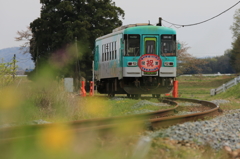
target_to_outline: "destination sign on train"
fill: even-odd
[[[138,34],[124,34],[124,39],[136,39],[140,38],[140,35]]]
[[[136,36],[130,36],[130,38],[139,38]]]
[[[164,39],[171,40],[172,38],[172,36],[170,35],[162,35],[162,39]]]

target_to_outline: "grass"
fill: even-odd
[[[155,106],[148,104],[140,106],[135,106],[134,108],[134,105],[139,105],[140,102],[141,104],[141,100],[124,99],[124,100],[115,101],[110,99],[108,105],[111,106],[111,113],[110,111],[111,116],[116,116],[123,115],[132,114],[137,111],[149,110],[153,111],[157,111],[157,110],[169,108],[170,107]]]
[[[26,77],[21,77],[16,79],[14,83],[1,89],[0,90],[0,124],[11,123],[24,123],[29,121],[42,119],[51,122],[62,122],[76,120],[95,118],[118,116],[121,116],[138,112],[144,112],[144,110],[151,111],[159,110],[168,108],[169,107],[155,106],[148,104],[142,105],[138,107],[134,107],[132,106],[142,102],[140,100],[126,99],[120,100],[111,100],[107,98],[85,97],[80,97],[75,94],[69,93],[64,90],[63,85],[63,81],[51,81],[41,80],[34,82],[29,81]],[[150,102],[158,102],[156,99]]]
[[[121,158],[137,158],[134,153],[141,154],[143,158],[168,158],[173,159],[177,158],[181,159],[190,158],[205,158],[211,156],[211,158],[226,158],[226,153],[221,151],[217,152],[208,147],[203,147],[199,149],[194,149],[191,147],[185,147],[170,143],[162,138],[157,138],[150,142],[149,149],[149,153],[144,153],[147,147],[142,147],[138,137],[141,135],[141,128],[137,127],[132,127],[127,123],[119,128],[113,133],[104,135],[93,132],[86,134],[77,134],[73,132],[66,126],[58,126],[49,128],[38,133],[34,138],[26,139],[22,139],[12,142],[4,142],[0,141],[0,154],[1,158],[53,158],[112,158],[116,159]],[[0,124],[11,123],[23,123],[28,121],[41,119],[52,122],[72,121],[73,120],[118,116],[135,113],[137,111],[166,109],[163,107],[149,105],[145,105],[138,107],[133,107],[142,100],[125,99],[123,100],[114,100],[91,97],[82,98],[64,91],[63,85],[62,81],[56,82],[51,82],[44,80],[40,80],[36,82],[32,82],[23,77],[16,79],[14,83],[5,87],[0,90]],[[222,110],[236,109],[240,109],[239,94],[240,85],[229,89],[227,92],[214,96],[210,96],[210,89],[215,88],[232,79],[235,76],[226,76],[210,77],[197,76],[193,77],[178,77],[179,85],[179,93],[180,97],[201,99],[206,100],[223,99],[230,100],[230,103],[221,105]],[[151,102],[157,102],[157,99],[152,99]]]
[[[221,99],[229,101],[228,103],[224,103],[220,104],[220,108],[225,111],[235,109],[240,109],[240,97],[239,92],[240,88],[240,84],[237,85],[229,89],[225,92],[212,96],[210,94],[210,90],[218,87],[227,82],[231,80],[236,77],[234,75],[230,76],[226,76],[208,77],[202,77],[202,80],[197,77],[182,77],[178,78],[179,82],[179,96],[185,98],[192,98],[205,100],[210,101],[218,99]],[[189,83],[187,82],[192,81]]]
[[[229,103],[222,104],[220,105],[221,109],[226,110],[236,109],[240,109],[240,96],[239,92],[240,88],[240,84],[239,84],[235,86],[230,88],[224,92],[223,92],[212,97],[206,98],[209,99],[222,99],[229,100]]]
[[[240,88],[240,84],[237,85],[229,89],[225,92],[212,96],[210,94],[210,89],[214,89],[231,80],[237,76],[233,75],[231,76],[226,76],[206,77],[195,77],[180,77],[178,78],[179,82],[179,93],[180,97],[190,98],[194,98],[199,99],[211,101],[217,99],[222,99],[227,100],[230,102],[228,103],[220,104],[220,108],[224,110],[236,109],[240,109],[240,100],[239,102],[240,96],[239,92]]]
[[[152,147],[148,155],[148,158],[155,159],[161,158],[162,159],[206,159],[204,158],[211,159],[225,159],[228,157],[226,153],[221,151],[222,152],[216,152],[212,150],[209,146],[204,146],[196,148],[196,147],[181,146],[173,141],[166,140],[162,138],[157,138],[152,141]]]
[[[206,98],[210,97],[210,90],[214,88],[216,88],[229,81],[233,79],[234,78],[233,74],[232,76],[224,76],[206,77],[197,77],[199,76],[193,77],[195,76],[186,77],[182,76],[177,78],[177,79],[179,82],[179,92],[180,97],[191,97],[193,96],[202,98]]]

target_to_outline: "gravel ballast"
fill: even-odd
[[[131,108],[133,111],[125,113],[125,115],[137,114],[146,113],[153,112],[157,110],[147,110],[149,109],[135,110],[145,106],[146,105],[150,105],[158,107],[161,107],[166,106],[164,107],[168,106],[172,106],[166,103],[155,103],[150,101],[144,100],[140,100],[138,103],[134,104]]]
[[[157,131],[149,133],[149,136],[153,137],[167,137],[174,140],[183,141],[193,141],[198,144],[200,145],[204,144],[208,144],[213,148],[218,150],[227,145],[228,146],[232,148],[233,150],[238,149],[240,149],[240,109],[236,109],[238,110],[232,110],[228,112],[228,113],[210,120],[201,121],[193,122],[188,122],[174,126],[170,127],[167,129]],[[219,104],[223,102],[227,104],[227,101],[219,100],[220,101],[215,100],[214,102]]]
[[[165,103],[156,103],[149,101],[145,100],[141,100],[137,103],[135,104],[130,108],[135,109],[146,105],[159,106],[171,106],[169,104]]]

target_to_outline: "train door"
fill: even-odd
[[[159,40],[158,36],[150,35],[144,35],[143,38],[143,43],[144,43],[143,45],[144,49],[143,47],[144,53],[142,54],[155,54],[159,56]],[[147,76],[156,76],[158,75],[158,71],[154,72],[143,72],[142,70],[142,75]]]
[[[156,38],[144,38],[144,45],[145,49],[144,50],[144,54],[157,54],[156,50],[157,52],[156,41],[157,41]]]

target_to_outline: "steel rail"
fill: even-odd
[[[201,119],[202,121],[205,117],[209,117],[209,115],[213,115],[219,111],[219,105],[217,105],[213,103],[208,101],[204,101],[195,99],[181,98],[165,98],[167,99],[176,100],[187,101],[195,103],[198,103],[211,108],[212,109],[202,112],[198,113],[194,113],[185,115],[182,115],[170,117],[166,117],[155,119],[150,119],[150,122],[153,129],[157,129],[159,128],[166,127],[177,124],[189,121],[195,121]]]
[[[61,123],[53,123],[45,124],[33,125],[17,126],[4,128],[0,128],[0,141],[1,139],[12,138],[18,138],[22,136],[31,136],[36,132],[40,130],[41,130],[55,126],[62,125],[66,125],[66,126],[79,132],[81,131],[96,130],[98,129],[101,130],[113,128],[122,123],[142,123],[146,121],[147,119],[163,117],[164,116],[173,114],[176,109],[178,108],[178,104],[174,101],[169,100],[167,99],[163,99],[162,102],[167,103],[175,106],[172,108],[157,111],[139,114],[131,115],[121,116],[102,118],[87,119],[69,122]]]
[[[74,131],[78,133],[86,132],[94,130],[99,131],[110,130],[114,130],[114,128],[121,126],[122,123],[129,124],[137,124],[148,123],[151,125],[152,129],[156,129],[169,126],[176,124],[181,123],[188,121],[195,121],[200,119],[204,119],[206,117],[215,113],[219,110],[219,106],[211,102],[194,99],[180,98],[164,98],[163,101],[171,104],[176,106],[173,108],[147,113],[133,115],[121,116],[106,118],[91,119],[74,121],[73,122],[59,123],[50,124],[32,125],[15,127],[5,128],[0,128],[0,141],[7,140],[13,138],[34,137],[33,133],[34,134],[40,130],[51,127],[57,125],[65,125],[71,129],[71,131]],[[166,117],[162,117],[164,116],[172,114],[177,107],[178,109],[178,103],[174,100],[187,101],[195,103],[198,103],[210,108],[211,109],[200,113],[196,113],[185,115]]]

